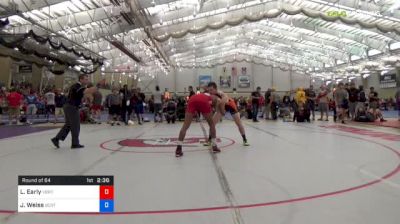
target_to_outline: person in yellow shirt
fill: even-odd
[[[307,103],[306,102],[306,96],[305,92],[301,86],[300,88],[298,88],[297,92],[296,90],[295,100],[298,105],[303,104]]]

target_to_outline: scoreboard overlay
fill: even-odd
[[[82,212],[105,213],[114,213],[114,180],[113,176],[18,176],[18,212]]]

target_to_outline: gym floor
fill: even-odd
[[[70,138],[63,142],[60,149],[55,150],[49,140],[59,129],[46,129],[24,135],[0,139],[0,224],[57,223],[137,223],[198,224],[237,223],[256,224],[260,223],[333,224],[378,224],[400,224],[400,133],[398,129],[370,126],[343,125],[326,122],[303,123],[262,121],[258,123],[243,121],[251,147],[242,146],[242,140],[233,121],[225,120],[217,126],[218,143],[223,151],[218,154],[212,154],[202,144],[204,137],[202,126],[207,128],[207,124],[194,122],[189,130],[183,157],[174,158],[175,142],[182,123],[162,124],[147,123],[142,126],[81,125],[81,143],[85,145],[84,149],[70,150]],[[115,214],[73,214],[16,213],[17,201],[17,175],[114,175]]]

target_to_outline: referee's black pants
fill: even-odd
[[[71,130],[72,141],[72,145],[79,145],[80,122],[80,120],[79,108],[75,106],[74,106],[67,103],[63,107],[65,119],[65,123],[64,125],[58,133],[56,137],[58,139],[64,141],[67,136]]]

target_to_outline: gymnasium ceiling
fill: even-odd
[[[245,61],[277,67],[286,70],[294,70],[326,79],[342,76],[348,77],[367,73],[372,70],[382,71],[399,65],[400,31],[400,1],[396,0],[5,0],[0,3],[0,20],[10,22],[0,30],[5,39],[20,36],[32,30],[36,35],[48,37],[56,43],[75,48],[79,52],[91,57],[101,59],[105,64],[100,68],[104,72],[120,71],[132,72],[153,77],[159,74],[167,73],[172,69],[210,67],[230,62]],[[65,51],[52,48],[49,44],[38,44],[29,37],[23,44],[28,48],[42,48],[52,54],[70,61],[82,67],[95,67],[93,62]]]

